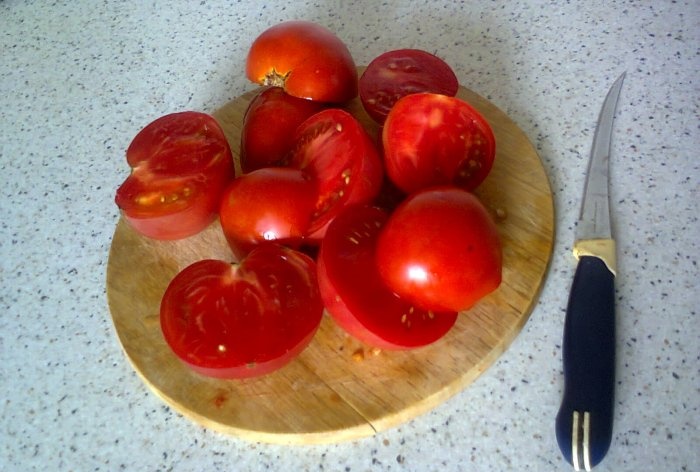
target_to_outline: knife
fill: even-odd
[[[563,345],[564,392],[560,409],[556,418],[556,437],[563,456],[577,470],[590,470],[603,459],[609,448],[612,437],[615,372],[615,318],[614,281],[616,272],[615,244],[611,230],[608,188],[609,161],[614,115],[625,74],[623,73],[613,84],[606,97],[601,110],[593,141],[580,216],[577,222],[573,252],[578,261],[569,298],[564,326]]]

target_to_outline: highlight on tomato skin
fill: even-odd
[[[358,95],[358,81],[356,65],[349,50],[342,40],[328,29],[314,22],[297,20],[283,22],[273,26],[262,32],[252,43],[246,61],[246,77],[255,83],[282,87],[289,94],[300,98],[329,103],[345,103]]]
[[[379,208],[368,206],[352,206],[346,208],[333,220],[322,243],[317,261],[318,279],[321,295],[327,310],[338,325],[357,339],[373,347],[388,350],[404,350],[426,346],[439,340],[453,327],[458,315],[455,311],[435,311],[423,310],[390,290],[380,278],[375,261],[375,248],[377,239],[388,217],[387,213]]]
[[[219,200],[225,187],[235,176],[232,153],[222,129],[212,116],[200,112],[188,111],[165,115],[148,124],[133,139],[126,152],[126,159],[131,168],[131,173],[116,191],[115,201],[125,219],[137,232],[152,239],[165,240],[182,239],[198,233],[214,221],[217,215]]]
[[[309,344],[320,324],[323,312],[323,306],[318,289],[315,263],[305,254],[270,243],[258,247],[238,264],[209,259],[195,262],[178,273],[168,286],[162,298],[160,309],[161,328],[166,342],[177,357],[190,368],[202,375],[219,378],[246,378],[269,374],[290,362]]]

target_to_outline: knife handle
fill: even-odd
[[[614,275],[600,258],[593,256],[581,256],[579,260],[572,286],[565,319],[563,344],[564,395],[556,421],[556,437],[563,455],[577,470],[589,470],[603,459],[611,443],[614,404],[615,362],[615,328]]]

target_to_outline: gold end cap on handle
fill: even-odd
[[[592,256],[601,259],[614,276],[616,276],[616,250],[615,241],[612,239],[583,239],[575,242],[573,249],[574,256],[578,259],[582,256]]]

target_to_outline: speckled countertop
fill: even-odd
[[[0,409],[0,471],[162,470],[437,471],[570,470],[559,455],[552,428],[562,389],[561,344],[564,312],[574,267],[570,249],[595,122],[605,91],[622,71],[628,72],[620,101],[612,154],[612,199],[620,269],[617,281],[618,375],[614,435],[611,449],[598,471],[699,471],[700,347],[698,240],[700,85],[700,4],[696,1],[555,1],[405,2],[275,1],[30,2],[0,1]],[[249,41],[266,27],[292,17],[323,23],[345,40],[359,65],[392,48],[416,47],[437,53],[453,66],[461,82],[509,113],[535,144],[551,181],[556,207],[556,242],[547,281],[529,321],[505,354],[472,385],[426,415],[370,438],[328,446],[293,447],[252,443],[204,429],[165,406],[135,375],[116,338],[105,296],[105,272],[112,234],[119,216],[112,195],[125,175],[124,150],[139,127],[163,114],[184,109],[211,111],[252,87],[242,74]]]

